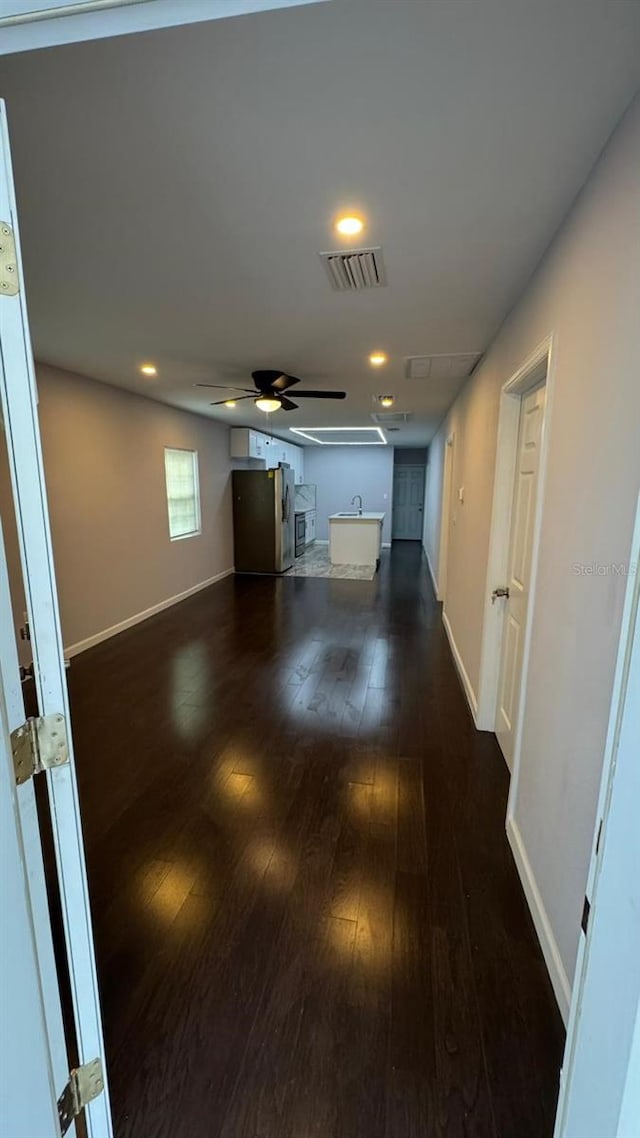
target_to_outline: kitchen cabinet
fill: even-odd
[[[292,449],[294,452],[294,459],[293,464],[295,484],[304,484],[304,448],[297,446],[293,446]]]
[[[304,453],[302,448],[273,437],[267,436],[258,431],[247,428],[232,428],[230,432],[230,454],[232,458],[251,459],[264,461],[267,469],[275,469],[282,463],[289,465],[294,473],[294,482],[301,485],[304,480]]]
[[[285,463],[290,464],[287,454],[288,449],[287,445],[280,440],[275,438],[268,438],[268,455],[267,462],[268,468],[277,468],[280,463]]]
[[[291,467],[294,473],[294,480],[295,484],[302,484],[304,480],[304,456],[302,448],[292,444],[286,444],[287,459],[285,459]]]
[[[230,432],[230,455],[234,458],[254,459],[266,461],[267,457],[267,438],[259,432],[246,428],[232,428]]]
[[[330,515],[328,519],[329,525],[329,557],[332,564],[368,565],[379,565],[382,531],[385,514],[381,512],[364,512],[360,514],[345,512]]]

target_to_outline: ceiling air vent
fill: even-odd
[[[406,357],[405,362],[405,375],[407,379],[422,380],[459,379],[468,377],[480,358],[481,353],[461,353]]]
[[[324,264],[332,288],[336,291],[361,291],[386,285],[386,278],[381,246],[373,248],[326,252],[319,254]]]
[[[413,412],[381,412],[379,413],[372,413],[371,417],[374,422],[385,427],[389,424],[402,424],[411,420]]]

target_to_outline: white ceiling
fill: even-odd
[[[249,400],[232,411],[208,408],[209,394],[191,386],[197,379],[245,384],[253,368],[280,368],[303,378],[307,385],[347,389],[344,403],[307,403],[298,411],[273,417],[272,428],[369,425],[375,393],[394,392],[397,411],[412,412],[413,418],[389,439],[397,445],[426,443],[463,382],[457,379],[406,380],[404,356],[483,351],[519,294],[640,81],[640,4],[631,0],[336,0],[326,3],[29,52],[0,59],[0,92],[8,105],[32,331],[37,359],[237,424],[265,424]],[[369,221],[361,244],[382,244],[389,287],[348,295],[331,291],[317,252],[338,247],[330,222],[341,208],[360,209]],[[389,365],[375,372],[365,361],[374,347],[389,352]],[[143,379],[136,366],[147,358],[159,365],[158,379]]]

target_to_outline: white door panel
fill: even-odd
[[[68,1069],[57,980],[55,969],[32,782],[16,787],[9,735],[24,719],[15,644],[2,532],[0,525],[0,904],[3,917],[0,945],[0,1131],[16,1138],[57,1138],[59,1133],[56,1102],[68,1075]],[[31,834],[35,840],[29,845],[24,842]],[[14,683],[4,683],[13,672]]]
[[[104,1053],[75,770],[60,625],[38,421],[36,388],[23,282],[16,208],[11,169],[5,107],[0,101],[0,217],[15,239],[15,278],[20,288],[0,292],[0,403],[9,460],[40,715],[63,714],[67,728],[70,762],[36,777],[46,780],[49,801],[80,1064],[100,1058],[104,1068]],[[43,879],[37,822],[32,791],[16,794],[27,873],[27,898],[35,942],[49,1058],[58,1096],[63,1091],[59,1033],[54,1015],[59,995],[47,989],[57,981],[52,972],[48,910],[43,903]],[[107,1088],[85,1111],[88,1138],[111,1138],[112,1130]],[[6,644],[0,655],[0,676],[5,697],[18,681],[17,660],[11,662]],[[16,1138],[41,1138],[37,1131],[24,1131],[20,1122],[5,1132]],[[2,1044],[10,1045],[12,1025],[2,1022]]]
[[[417,540],[422,539],[425,472],[424,466],[398,465],[394,468],[392,534],[394,539]]]
[[[599,799],[586,895],[591,904],[585,936],[580,936],[554,1138],[640,1138],[640,827],[637,822],[640,793],[640,505],[639,499],[631,554]]]
[[[509,768],[512,769],[515,728],[519,711],[523,657],[524,636],[529,596],[533,534],[546,388],[542,386],[522,396],[518,445],[511,520],[508,582],[509,598],[498,602],[505,606],[505,613],[496,724],[496,734]]]

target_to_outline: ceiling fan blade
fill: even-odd
[[[253,395],[242,395],[244,396],[235,397],[231,400],[221,400],[210,403],[211,406],[224,405],[231,401],[236,402],[241,401],[245,399],[253,398]],[[243,390],[242,388],[238,390]]]
[[[257,388],[261,391],[275,390],[280,392],[301,381],[297,378],[275,370],[266,369],[262,370],[253,371],[252,376]]]
[[[256,394],[252,389],[230,385],[217,385],[205,383],[197,383],[193,386],[222,390],[237,391],[247,392],[251,394]]]
[[[285,396],[283,394],[280,398],[280,403],[282,408],[286,411],[290,411],[298,408],[297,404]]]
[[[304,390],[302,391],[296,392],[296,398],[336,399],[342,400],[346,398],[346,392],[342,391],[314,391]]]
[[[300,383],[300,379],[297,377],[289,375],[283,373],[273,384],[273,388],[278,391],[283,391],[296,384]]]

